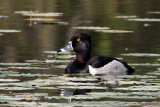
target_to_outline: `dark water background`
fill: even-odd
[[[160,0],[0,0],[0,15],[9,16],[8,18],[0,18],[0,29],[11,29],[22,30],[18,33],[6,33],[0,37],[0,63],[23,63],[27,60],[44,60],[43,51],[56,51],[65,45],[74,33],[80,32],[84,32],[89,33],[92,37],[92,54],[116,57],[119,58],[123,58],[124,61],[131,63],[160,63],[158,59],[160,58],[160,57],[137,57],[123,56],[120,54],[127,53],[147,53],[160,54],[160,22],[141,22],[127,21],[124,19],[114,18],[117,16],[129,16],[134,15],[140,18],[160,18],[160,14],[152,14],[146,13],[152,11],[160,11]],[[63,13],[63,16],[59,18],[62,21],[68,22],[68,25],[54,25],[32,24],[32,26],[29,26],[29,21],[24,20],[28,18],[14,13],[16,11],[28,11],[51,12],[59,12]],[[134,31],[134,33],[109,33],[97,32],[90,30],[78,30],[71,28],[76,26],[92,26],[109,27],[114,30],[125,30]],[[159,66],[135,66],[136,71],[134,75],[143,75],[146,73],[156,71]],[[46,74],[61,75],[65,69],[56,69],[50,65],[50,70],[42,71],[36,71],[42,74]],[[29,93],[40,92],[46,92],[50,95],[60,95],[57,90],[48,90],[50,91],[42,90],[33,90]],[[55,103],[59,102],[64,103],[64,98],[59,100],[47,100],[46,102],[50,102]],[[24,72],[35,73],[35,70],[16,70],[19,72]],[[115,101],[103,97],[100,101]],[[26,81],[30,80],[30,78],[21,78],[20,81]],[[7,92],[1,89],[1,93]],[[39,101],[45,102],[44,98]],[[19,93],[19,91],[15,91],[15,93]],[[160,101],[157,99],[153,101]]]

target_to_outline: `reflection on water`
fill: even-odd
[[[83,99],[87,102],[80,103],[86,105],[90,104],[94,105],[94,101],[97,105],[114,105],[115,101],[123,101],[115,103],[125,106],[134,105],[134,104],[141,105],[145,102],[158,101],[159,101],[159,95],[153,93],[159,93],[159,60],[159,56],[155,56],[160,54],[159,34],[160,22],[156,21],[129,21],[125,18],[156,19],[160,20],[160,14],[157,13],[160,9],[160,1],[158,0],[136,0],[133,1],[125,0],[71,0],[67,1],[63,0],[28,0],[30,1],[22,0],[0,0],[0,30],[8,30],[21,31],[19,32],[0,32],[0,61],[1,87],[0,92],[1,94],[0,99],[7,98],[3,101],[15,101],[15,104],[25,98],[30,101],[40,101],[42,106],[46,104],[41,101],[46,101],[48,105],[54,105],[58,100],[59,106],[63,106],[65,102],[63,99]],[[129,63],[137,69],[134,75],[116,79],[119,83],[114,82],[115,80],[107,80],[101,76],[102,80],[95,84],[86,82],[86,84],[80,83],[76,84],[64,77],[64,81],[60,76],[66,66],[74,57],[74,55],[57,55],[54,51],[59,49],[65,45],[72,36],[73,34],[79,32],[85,32],[92,35],[92,54],[110,56],[119,58]],[[17,11],[28,11],[49,13],[50,12],[59,12],[64,14],[54,18],[60,22],[66,22],[64,23],[48,24],[31,22],[25,19],[32,18],[14,13]],[[85,27],[88,26],[108,27],[112,30],[134,31],[131,33],[115,33],[115,31],[109,32],[99,32],[88,29],[74,29],[74,27]],[[75,78],[77,79],[96,79],[100,77],[93,77],[89,76],[85,77]],[[74,102],[69,106],[78,105],[79,102]],[[19,90],[26,90],[25,92],[17,91],[20,86]],[[143,89],[148,93],[144,96]],[[20,103],[23,104],[29,104],[25,101]],[[34,102],[30,105],[36,105],[36,103]],[[56,79],[53,77],[58,77],[61,79]],[[61,92],[57,91],[62,88]],[[10,98],[15,95],[14,99]],[[127,101],[129,105],[125,105]],[[28,93],[29,98],[25,93]],[[48,78],[51,80],[44,80]],[[52,53],[46,53],[47,51]],[[14,85],[14,88],[10,87]],[[116,91],[118,93],[112,93]],[[95,102],[100,100],[101,102]],[[141,101],[139,96],[141,96]],[[143,104],[147,105],[148,103]],[[125,93],[121,91],[125,91]]]

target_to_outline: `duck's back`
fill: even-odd
[[[89,70],[89,71],[92,75],[99,74],[114,75],[123,75],[130,74],[134,72],[134,69],[131,67],[125,62],[123,62],[115,58],[102,56],[92,56],[88,62]]]

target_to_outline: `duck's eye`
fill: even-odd
[[[78,38],[77,41],[80,41],[80,38]]]

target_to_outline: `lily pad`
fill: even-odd
[[[7,68],[14,69],[39,69],[43,70],[50,69],[50,68],[43,67],[45,68],[39,67],[16,67],[12,66],[14,67],[9,67]]]
[[[52,22],[40,21],[35,24],[39,24],[52,25],[68,25],[70,23],[66,22],[62,22],[57,20],[57,22]]]
[[[98,32],[111,33],[133,33],[133,31],[129,31],[121,30],[94,30]]]
[[[131,87],[126,87],[122,88],[122,87],[117,88],[113,88],[116,90],[127,91],[149,91],[147,92],[152,91],[150,92],[155,91],[160,91],[160,88],[157,88],[160,86],[129,86]]]
[[[20,80],[16,79],[0,79],[0,82],[18,82]]]
[[[160,11],[150,11],[152,12],[148,12],[146,13],[155,14],[160,14]]]
[[[134,93],[129,93],[115,92],[92,92],[87,94],[90,94],[88,95],[95,96],[101,98],[106,98],[121,99],[156,99],[156,97],[148,95],[149,96],[145,95],[141,96],[143,95],[140,96],[132,94]]]
[[[143,56],[146,57],[159,57],[160,55],[160,54],[148,53],[125,53],[120,55],[125,56],[130,56],[143,57]]]
[[[26,13],[22,13],[23,16],[27,16],[40,17],[53,17],[62,16],[64,14],[62,13],[45,13],[31,12],[27,13],[26,11]]]
[[[53,67],[58,68],[63,68],[63,69],[67,67],[69,65],[58,65]]]
[[[114,18],[120,18],[124,19],[131,18],[137,18],[137,16],[135,15],[131,15],[133,16],[117,16]]]
[[[34,21],[58,21],[58,19],[48,18],[30,18],[25,20]]]
[[[144,22],[160,22],[160,19],[148,18],[137,18],[133,19],[127,19],[125,20],[131,21]]]
[[[56,55],[55,58],[64,59],[75,58],[77,56],[75,55],[71,55],[67,54],[69,55]]]
[[[45,60],[46,63],[68,63],[72,61],[69,60]]]
[[[0,65],[4,65],[15,66],[27,66],[32,64],[30,63],[0,63]]]
[[[3,33],[14,33],[21,32],[21,30],[10,30],[0,29],[0,32]]]
[[[160,66],[160,64],[158,63],[132,63],[131,65],[131,63],[128,65],[135,66]]]
[[[16,86],[12,87],[6,87],[2,86],[4,87],[0,87],[0,90],[31,90],[35,88],[22,87],[14,87]]]
[[[109,27],[105,27],[93,26],[83,26],[79,27],[71,27],[74,29],[78,29],[91,30],[98,30],[111,29]]]
[[[102,87],[98,86],[100,87],[96,86],[58,86],[58,88],[63,89],[108,89],[106,87]]]
[[[3,18],[8,18],[8,16],[6,16],[0,15],[0,19]]]
[[[140,102],[132,102],[116,101],[74,101],[67,103],[52,103],[46,102],[48,103],[44,102],[30,102],[18,101],[20,102],[15,101],[13,102],[9,102],[9,104],[5,104],[4,106],[9,106],[13,105],[17,106],[21,105],[22,106],[35,106],[33,107],[38,106],[43,106],[41,107],[50,106],[54,106],[61,107],[68,106],[66,107],[80,106],[84,106],[91,107],[95,106],[99,107],[97,106],[106,107],[104,106],[108,107],[106,106],[113,107],[119,107],[134,106],[140,106],[145,103],[143,102],[144,103]]]

